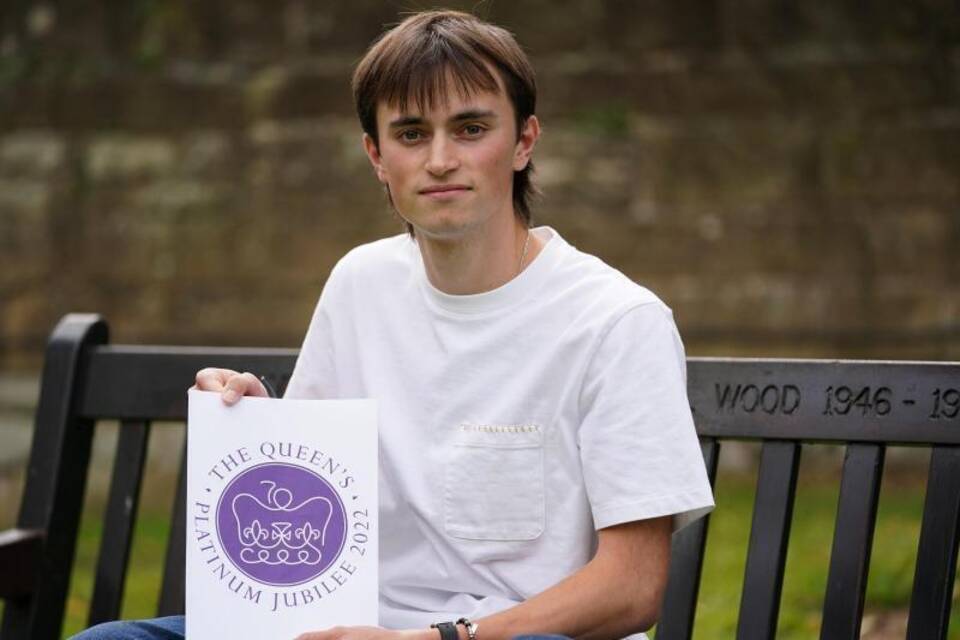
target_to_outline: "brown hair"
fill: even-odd
[[[518,138],[528,118],[535,113],[536,85],[532,65],[512,35],[506,30],[467,13],[449,10],[438,10],[416,13],[382,35],[370,48],[359,63],[353,76],[352,86],[355,105],[363,130],[379,145],[376,118],[377,106],[381,100],[405,110],[410,100],[421,110],[432,108],[446,97],[448,81],[451,77],[456,89],[463,96],[479,91],[498,91],[499,87],[490,67],[496,70],[514,108]],[[531,160],[523,170],[514,172],[513,202],[516,215],[527,226],[531,225],[530,199],[537,193],[530,177],[534,167]]]

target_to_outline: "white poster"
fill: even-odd
[[[186,628],[187,638],[292,638],[305,631],[324,629],[336,625],[377,624],[378,574],[377,470],[378,466],[377,405],[373,400],[294,400],[245,397],[233,406],[226,406],[217,392],[189,391],[188,434]]]

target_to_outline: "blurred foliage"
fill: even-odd
[[[574,126],[584,133],[612,138],[621,138],[627,135],[629,131],[629,118],[631,111],[630,107],[624,103],[613,102],[615,103],[595,104],[578,110],[572,114],[571,121]]]

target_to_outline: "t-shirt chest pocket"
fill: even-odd
[[[445,530],[449,535],[459,538],[481,540],[532,540],[542,535],[545,518],[544,465],[543,433],[539,425],[461,425],[453,438],[445,464],[443,501]]]

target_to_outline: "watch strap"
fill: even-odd
[[[446,621],[448,622],[442,622],[431,624],[429,628],[436,628],[440,633],[440,640],[459,640],[459,635],[456,628],[456,625],[452,622]]]

